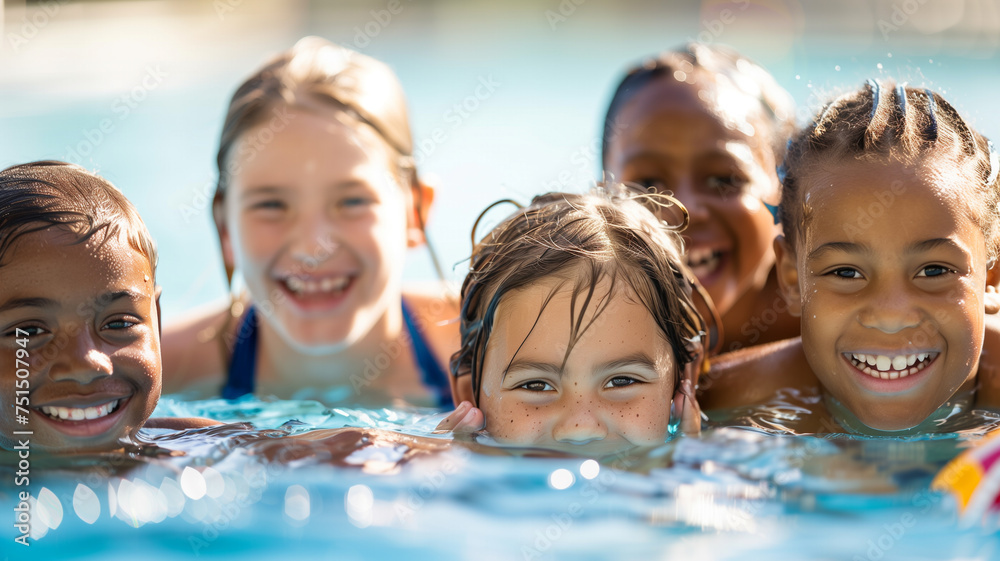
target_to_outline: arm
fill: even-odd
[[[217,391],[224,381],[224,365],[220,343],[219,332],[225,326],[229,311],[228,307],[220,308],[216,306],[208,309],[195,310],[164,327],[161,338],[161,350],[163,366],[163,393],[170,393],[193,388],[211,388]],[[237,321],[232,320],[230,329]]]
[[[784,388],[799,388],[814,387],[817,383],[803,352],[801,338],[794,338],[721,355],[711,359],[711,369],[699,377],[698,400],[703,410],[724,409],[740,406],[761,404],[775,396],[777,390]]]

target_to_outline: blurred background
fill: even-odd
[[[595,0],[489,1],[475,0],[363,0],[318,1],[212,0],[0,2],[0,167],[44,158],[77,162],[106,176],[135,202],[160,247],[159,283],[164,287],[163,310],[167,320],[188,309],[226,297],[226,286],[209,209],[215,183],[214,155],[226,104],[239,82],[266,59],[306,35],[319,35],[387,62],[395,69],[408,93],[419,171],[439,189],[429,228],[451,281],[462,281],[472,224],[481,209],[498,198],[527,199],[549,190],[582,190],[599,177],[600,128],[608,100],[626,68],[646,56],[693,40],[728,44],[765,65],[798,101],[801,124],[823,100],[870,77],[890,78],[940,90],[982,134],[1000,138],[1000,118],[995,97],[1000,89],[1000,0],[845,0],[837,2],[786,0],[627,1]],[[425,253],[414,250],[406,277],[415,282],[435,277]]]

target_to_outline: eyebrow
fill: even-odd
[[[870,256],[875,254],[874,250],[869,244],[860,244],[849,242],[829,242],[822,245],[809,253],[806,260],[811,260],[816,259],[830,252],[859,253]],[[961,251],[965,250],[954,241],[948,238],[934,238],[915,243],[905,249],[904,253],[910,254],[928,251],[942,246]]]
[[[7,312],[15,309],[24,308],[55,308],[60,306],[60,302],[56,300],[42,297],[28,297],[26,298],[14,298],[7,301],[0,305],[0,313]],[[140,293],[127,289],[109,292],[99,295],[95,300],[109,304],[122,299],[127,299],[131,301],[136,302],[143,300],[144,295]]]
[[[58,306],[58,302],[52,299],[37,297],[31,297],[27,298],[14,298],[7,301],[0,305],[0,313],[6,312],[15,309],[28,307],[39,308],[50,308]]]
[[[288,190],[287,188],[274,185],[263,185],[265,186],[252,187],[248,188],[241,194],[241,198],[245,199],[253,196],[270,195],[280,194]],[[333,187],[338,190],[344,190],[352,188],[365,188],[369,186],[367,182],[361,179],[347,179],[347,180],[334,184]]]
[[[597,366],[594,372],[603,373],[608,372],[631,366],[639,366],[657,372],[655,362],[646,353],[638,352],[628,356],[603,363]],[[561,377],[564,369],[558,364],[538,361],[514,360],[503,374],[501,380],[505,379],[506,375],[512,372],[524,370],[531,371],[536,371],[553,374]]]

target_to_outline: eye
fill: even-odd
[[[251,210],[260,210],[271,211],[284,210],[288,207],[283,201],[275,199],[269,199],[267,200],[263,200],[253,203],[250,207]]]
[[[349,197],[351,198],[346,198],[340,201],[340,206],[346,208],[353,208],[362,207],[373,203],[374,201],[372,199],[364,197]]]
[[[20,338],[25,337],[34,337],[45,334],[47,332],[42,326],[30,325],[28,326],[19,326],[8,331],[3,334],[4,337]]]
[[[546,382],[538,380],[531,380],[520,385],[515,388],[518,389],[522,389],[534,392],[551,391],[554,389],[551,385]]]
[[[860,272],[853,268],[849,267],[839,267],[826,274],[831,275],[844,279],[862,279],[863,277]]]
[[[128,329],[140,324],[142,320],[132,317],[126,317],[122,318],[117,318],[107,322],[104,326],[105,329],[120,330]]]
[[[740,193],[748,181],[740,175],[734,173],[726,175],[714,175],[707,178],[706,182],[707,186],[714,190],[720,195],[725,196]]]
[[[605,389],[612,388],[616,388],[629,386],[640,382],[634,378],[627,376],[616,376],[609,380],[604,387]]]
[[[643,186],[654,190],[658,192],[662,192],[667,190],[667,186],[665,182],[661,179],[652,177],[647,177],[634,180],[634,182],[639,184]]]
[[[939,265],[931,265],[923,267],[916,277],[936,277],[941,276],[954,271],[946,267]]]

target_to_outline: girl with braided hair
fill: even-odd
[[[784,424],[797,432],[857,432],[867,434],[899,434],[939,430],[940,421],[959,411],[1000,406],[1000,381],[992,368],[980,368],[987,314],[997,314],[1000,302],[995,288],[1000,277],[995,266],[1000,239],[998,201],[998,158],[989,141],[970,127],[946,99],[929,90],[872,81],[826,105],[811,124],[791,141],[780,174],[784,176],[779,217],[785,233],[775,241],[778,279],[792,313],[801,319],[801,341],[775,345],[715,365],[712,388],[703,396],[706,409],[760,403],[775,397],[778,388],[793,389],[802,411],[810,412]]]

